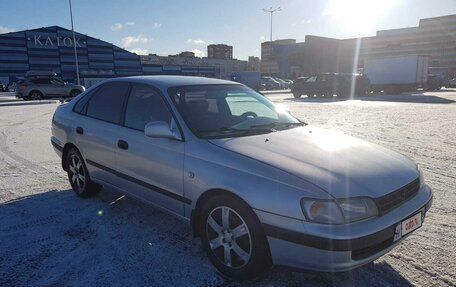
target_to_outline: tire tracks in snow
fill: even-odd
[[[56,172],[48,169],[40,165],[26,159],[10,149],[8,145],[8,135],[15,131],[14,129],[27,123],[45,117],[54,112],[52,111],[50,112],[46,112],[34,117],[31,117],[27,119],[4,126],[0,132],[1,136],[0,137],[0,152],[12,159],[21,165],[31,170],[36,173],[43,173],[42,169],[45,168],[49,172]]]

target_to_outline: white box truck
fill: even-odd
[[[398,92],[413,91],[419,88],[426,88],[427,84],[428,70],[428,65],[429,57],[421,55],[407,55],[403,56],[391,56],[366,58],[364,61],[364,67],[363,72],[370,80],[371,91],[376,92],[384,91],[385,92]]]
[[[261,76],[260,72],[252,71],[236,71],[238,72],[233,72],[230,77],[230,80],[238,82],[248,86],[254,89],[259,90],[261,86]]]

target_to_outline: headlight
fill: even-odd
[[[352,222],[372,217],[378,215],[378,211],[376,206],[372,199],[368,198],[360,197],[359,198],[343,199],[335,201],[327,200],[319,200],[303,199],[301,203],[304,214],[309,221],[326,224],[340,224]]]
[[[332,224],[340,224],[344,223],[344,218],[342,212],[340,208],[334,201],[310,200],[302,200],[302,207],[305,215],[308,220],[319,223]]]
[[[376,216],[378,215],[377,207],[373,200],[369,198],[365,198],[359,197],[361,198],[354,198],[350,199],[338,200],[340,206],[344,215],[346,222],[351,222]]]

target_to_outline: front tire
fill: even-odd
[[[68,152],[66,159],[66,168],[69,180],[73,190],[79,197],[87,197],[95,194],[101,190],[101,186],[91,181],[89,174],[82,156],[77,149],[73,148]]]
[[[253,279],[262,275],[272,266],[268,244],[266,238],[259,221],[249,206],[234,197],[225,195],[212,197],[205,203],[201,213],[200,224],[200,234],[203,247],[213,265],[224,275],[233,278],[242,280],[247,279]]]

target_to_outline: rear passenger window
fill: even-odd
[[[129,84],[125,82],[111,82],[113,83],[108,83],[99,88],[99,89],[93,97],[91,97],[88,103],[86,115],[90,117],[109,122],[119,124],[121,119],[122,112],[123,106],[127,93]]]
[[[86,105],[86,104],[90,99],[94,93],[99,89],[97,88],[87,93],[75,104],[74,109],[73,107],[74,112],[81,114],[85,114],[84,109]]]
[[[36,78],[31,80],[29,81],[35,84],[51,84],[50,78]]]
[[[127,104],[125,115],[125,121],[124,126],[142,131],[143,131],[147,123],[155,121],[162,121],[170,124],[172,116],[167,106],[161,96],[155,91],[147,86],[135,85],[132,89]]]

